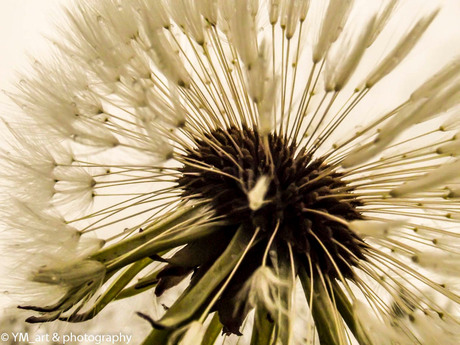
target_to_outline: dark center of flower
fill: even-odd
[[[159,276],[160,280],[156,293],[160,294],[177,280],[195,271],[191,284],[205,272],[229,243],[234,229],[241,226],[252,233],[258,232],[256,244],[247,254],[243,262],[215,307],[219,312],[221,320],[227,332],[236,333],[246,311],[234,309],[234,305],[241,296],[241,290],[245,282],[260,265],[267,247],[277,252],[277,258],[289,264],[294,258],[296,267],[303,266],[309,274],[321,274],[333,279],[341,276],[353,279],[352,269],[363,256],[364,242],[346,226],[346,222],[362,218],[358,208],[361,204],[344,181],[341,174],[334,171],[321,158],[315,159],[294,143],[290,143],[281,135],[271,134],[264,138],[254,129],[216,129],[195,143],[196,147],[189,150],[184,157],[185,163],[181,170],[182,175],[177,181],[185,197],[209,203],[215,211],[217,216],[223,218],[229,225],[222,233],[190,244],[176,254]],[[260,207],[251,207],[248,195],[262,177],[266,182],[266,189]],[[275,265],[269,258],[268,265]],[[293,253],[289,256],[289,247]]]
[[[276,231],[275,240],[290,243],[296,252],[309,254],[313,263],[319,265],[323,273],[335,275],[336,271],[331,261],[330,254],[344,276],[349,274],[349,264],[356,260],[353,256],[361,257],[360,252],[361,240],[343,224],[334,220],[335,216],[349,221],[362,218],[357,209],[360,204],[342,179],[340,173],[330,171],[322,159],[313,159],[294,143],[290,144],[282,137],[271,133],[265,142],[256,130],[231,128],[226,130],[218,129],[207,135],[206,139],[198,141],[196,148],[188,152],[187,159],[191,164],[183,167],[183,175],[178,181],[183,190],[183,195],[197,199],[208,200],[218,214],[231,223],[239,224],[244,223],[251,229],[261,228],[261,236],[269,237]],[[249,207],[248,193],[262,176],[268,177],[269,184],[262,207],[254,211]],[[335,196],[341,188],[343,197]]]

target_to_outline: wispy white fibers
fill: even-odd
[[[387,319],[381,320],[377,318],[369,307],[360,301],[355,301],[353,305],[353,310],[359,320],[363,320],[358,326],[363,335],[369,337],[372,344],[381,345],[388,345],[392,344],[396,341],[401,344],[408,345],[410,344],[410,339],[403,331],[391,325],[391,321]]]
[[[380,80],[394,69],[408,54],[417,43],[431,23],[438,14],[439,10],[437,10],[432,13],[422,18],[415,24],[411,30],[404,35],[393,49],[385,57],[377,66],[366,79],[366,87],[370,88],[376,84]]]
[[[54,303],[57,299],[66,294],[70,286],[76,284],[84,284],[91,280],[90,276],[94,274],[99,279],[104,270],[99,263],[80,265],[80,259],[84,258],[102,247],[104,241],[91,237],[82,236],[80,232],[67,224],[63,218],[58,216],[55,209],[44,210],[21,201],[17,200],[14,202],[15,210],[2,210],[2,226],[6,235],[1,249],[12,254],[9,258],[9,264],[6,268],[9,277],[4,280],[7,290],[12,296],[16,296],[21,303],[29,303],[38,298],[44,303]],[[22,291],[18,291],[12,287],[25,279],[30,279],[29,284],[24,284]],[[12,250],[20,242],[23,256],[14,256]],[[72,269],[75,265],[79,266],[77,270]]]
[[[369,21],[365,23],[357,34],[357,37],[342,41],[340,46],[335,51],[333,58],[329,55],[326,64],[325,88],[326,92],[336,91],[340,91],[345,85],[350,78],[357,67],[364,53],[368,46],[369,41],[373,32],[376,21],[376,17],[371,17]]]
[[[316,63],[322,60],[332,43],[335,42],[342,31],[347,20],[348,16],[353,4],[354,0],[330,0],[325,16],[321,25],[321,29],[314,46],[313,55],[313,62]]]
[[[457,105],[460,98],[460,80],[457,67],[458,63],[454,62],[441,70],[416,90],[412,94],[407,103],[405,104],[380,128],[376,137],[373,141],[355,149],[343,162],[344,166],[351,166],[365,161],[382,151],[399,136],[413,125],[429,120],[438,115],[452,108]],[[439,127],[445,130],[449,128],[449,123],[447,122]],[[430,97],[426,97],[429,93]]]
[[[229,16],[229,23],[231,30],[231,38],[244,64],[249,67],[256,61],[258,54],[257,29],[256,24],[256,19],[255,15],[258,11],[258,7],[254,6],[253,1],[237,0],[235,1],[228,2],[229,6],[226,13],[224,15]]]
[[[435,170],[413,181],[408,182],[394,189],[390,192],[392,196],[399,197],[409,194],[414,193],[421,192],[427,189],[438,186],[442,184],[447,183],[451,180],[458,177],[458,173],[460,168],[460,159],[453,162],[446,164]]]
[[[389,20],[397,7],[399,3],[399,0],[390,0],[385,4],[383,4],[377,16],[376,20],[373,24],[372,32],[371,36],[368,41],[367,45],[369,46],[373,44],[386,25]]]
[[[349,223],[349,228],[364,237],[384,238],[396,233],[398,228],[402,226],[405,223],[401,221],[386,221],[364,220],[357,220]]]
[[[264,199],[269,187],[269,186],[271,182],[270,180],[266,175],[259,177],[254,186],[248,193],[249,207],[254,211],[258,210],[264,203]]]
[[[2,201],[1,216],[5,238],[2,250],[11,265],[5,290],[21,297],[18,305],[27,312],[27,322],[51,322],[57,319],[75,322],[106,318],[106,306],[139,295],[157,306],[121,308],[120,320],[129,319],[125,311],[137,312],[149,332],[145,344],[226,344],[242,333],[239,343],[293,345],[358,344],[455,344],[460,298],[457,284],[460,237],[459,125],[460,79],[458,57],[445,67],[433,68],[410,59],[417,51],[432,52],[427,33],[442,21],[443,11],[419,12],[415,5],[395,0],[368,2],[361,0],[235,0],[113,0],[99,1],[79,0],[67,8],[48,57],[38,58],[18,78],[17,85],[7,92],[21,114],[6,120],[12,142],[1,150]],[[402,83],[409,84],[407,92],[398,94]],[[402,22],[410,25],[395,36]]]
[[[424,252],[420,252],[412,256],[412,260],[422,267],[435,273],[441,274],[453,277],[457,277],[460,276],[460,268],[458,264],[460,257],[458,253]]]
[[[449,142],[445,144],[441,145],[436,148],[436,153],[443,155],[447,155],[456,156],[460,154],[460,140],[458,139],[454,139]]]
[[[280,302],[278,296],[280,286],[286,288],[290,286],[289,282],[284,280],[277,276],[273,270],[265,266],[266,267],[260,267],[251,277],[243,291],[244,294],[249,294],[248,302],[250,306],[263,305],[264,308],[274,316],[280,312],[287,315],[289,312]]]

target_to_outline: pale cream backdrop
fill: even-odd
[[[22,71],[30,62],[29,56],[46,56],[47,52],[45,34],[53,34],[53,23],[59,22],[59,7],[73,0],[0,0],[0,90],[11,89],[11,85],[17,78],[16,72]],[[430,29],[409,57],[394,72],[397,78],[389,78],[380,85],[374,91],[379,93],[379,100],[386,103],[388,99],[397,99],[399,95],[403,96],[428,77],[427,71],[435,71],[455,56],[460,55],[460,0],[400,0],[405,5],[409,5],[414,13],[423,13],[423,7],[439,3],[442,9],[440,13]],[[6,119],[14,117],[15,112],[2,91],[0,95],[0,111],[1,117]],[[401,18],[401,22],[395,26],[395,38],[399,25],[402,29],[408,27],[411,23]],[[0,314],[5,305],[10,302],[10,298],[0,295]],[[3,139],[4,127],[0,122],[0,145],[4,145]],[[368,110],[379,109],[379,104],[366,105]],[[362,3],[379,0],[356,0]],[[390,48],[392,35],[387,36]],[[6,253],[0,253],[0,260],[2,256]],[[0,271],[0,281],[3,275]],[[400,78],[403,72],[405,77]],[[391,82],[397,80],[399,83]]]

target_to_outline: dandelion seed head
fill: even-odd
[[[2,152],[5,187],[11,209],[4,213],[16,257],[22,254],[21,273],[36,291],[47,291],[47,302],[31,293],[21,308],[31,311],[29,322],[64,320],[77,323],[94,317],[110,302],[140,294],[161,296],[180,291],[154,320],[149,312],[140,314],[153,328],[148,341],[194,343],[218,333],[248,336],[245,324],[252,325],[251,343],[320,344],[434,344],[437,338],[454,345],[459,311],[458,286],[450,280],[458,275],[459,241],[458,121],[455,110],[459,101],[458,57],[415,88],[399,103],[380,110],[381,83],[405,71],[401,67],[440,13],[437,7],[419,14],[379,52],[377,47],[404,3],[396,0],[382,1],[361,13],[362,2],[349,0],[312,1],[178,0],[107,0],[98,2],[80,1],[67,8],[65,25],[61,25],[50,58],[35,62],[9,97],[27,114],[27,127],[10,129],[17,142],[9,152]],[[308,314],[306,330],[295,330],[296,309]],[[362,106],[367,101],[374,104],[367,109]],[[33,264],[22,264],[33,257]]]

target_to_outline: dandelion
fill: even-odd
[[[313,1],[255,0],[107,0],[94,2],[81,0],[66,10],[66,22],[59,26],[60,38],[53,41],[53,55],[35,63],[9,95],[28,117],[8,121],[15,144],[2,154],[7,204],[2,216],[9,241],[4,251],[16,264],[12,276],[24,285],[21,308],[30,311],[29,322],[65,321],[78,323],[93,318],[113,302],[140,294],[172,297],[163,310],[139,311],[137,321],[153,326],[143,344],[228,344],[236,334],[251,344],[458,344],[460,329],[459,261],[460,245],[458,226],[460,217],[459,138],[460,71],[458,59],[436,71],[401,102],[363,113],[363,103],[379,99],[379,86],[411,53],[440,11],[434,8],[409,21],[404,31],[382,52],[379,47],[405,8],[398,0],[377,1],[363,9],[363,2],[348,0]]]

